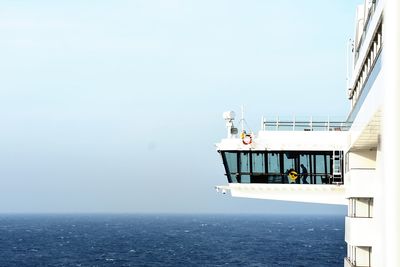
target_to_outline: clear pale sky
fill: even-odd
[[[355,7],[361,0],[268,1],[264,0],[184,0],[51,1],[47,0],[27,1],[2,0],[0,6],[0,212],[112,212],[237,213],[245,212],[268,213],[343,213],[343,207],[231,198],[214,192],[214,185],[226,184],[222,164],[214,146],[226,133],[222,112],[228,110],[239,112],[242,104],[246,105],[246,119],[254,131],[258,129],[261,116],[346,116],[349,106],[345,89],[347,40],[353,35]]]

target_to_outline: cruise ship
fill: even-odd
[[[400,0],[366,0],[356,7],[355,32],[348,45],[349,55],[347,85],[346,91],[351,107],[347,118],[342,121],[326,119],[261,120],[261,129],[256,133],[248,131],[243,125],[243,117],[237,118],[232,110],[223,114],[227,129],[227,136],[216,145],[222,160],[227,181],[226,185],[216,186],[217,191],[237,197],[340,205],[346,205],[348,211],[345,220],[345,241],[347,245],[347,254],[344,260],[344,267],[378,266],[400,267],[400,178],[396,175],[400,163]]]

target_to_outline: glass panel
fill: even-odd
[[[295,155],[291,152],[286,152],[283,154],[284,166],[284,172],[286,177],[284,177],[287,181],[289,183],[299,183],[299,180],[298,175],[293,176],[290,176],[294,178],[289,178],[289,173],[291,173],[294,171],[298,173],[298,170],[295,169]],[[297,180],[296,178],[297,176]]]
[[[280,167],[280,158],[278,153],[268,153],[268,163],[267,161],[268,167],[268,183],[282,183],[282,179]]]
[[[225,152],[226,159],[228,166],[228,172],[231,173],[236,173],[238,172],[237,163],[237,153],[235,152]]]
[[[256,153],[252,153],[252,171],[254,174],[259,173],[265,173],[265,166],[264,153],[254,152]]]
[[[329,180],[326,174],[327,174],[325,167],[326,166],[325,161],[326,158],[325,155],[315,155],[315,160],[316,162],[315,166],[316,182],[317,184],[321,184],[323,183],[325,184],[329,182],[328,180]]]
[[[300,160],[300,175],[301,183],[304,184],[311,184],[312,182],[311,183],[310,170],[311,170],[310,165],[311,167],[310,156],[307,154],[301,154],[299,158]]]
[[[284,167],[285,171],[291,169],[295,169],[295,162],[293,153],[289,152],[285,152],[284,155]]]
[[[250,173],[250,154],[247,152],[243,152],[241,153],[240,154],[240,172],[243,173]]]
[[[246,151],[236,152],[222,152],[224,159],[228,181],[235,183],[275,183],[284,184],[292,182],[303,184],[328,184],[332,182],[333,166],[333,151],[292,151],[270,152],[258,151],[252,152]],[[292,169],[297,173],[297,178],[293,177],[289,178],[288,174]],[[340,170],[343,159],[341,157],[338,164]]]
[[[326,171],[327,174],[331,174],[333,173],[332,170],[331,157],[328,153],[326,156],[325,154],[327,166]]]
[[[341,173],[341,157],[342,159],[340,152],[338,151],[336,151],[334,155],[334,163],[335,169],[332,171],[335,173]]]
[[[277,153],[268,153],[268,173],[271,174],[279,174],[279,176],[281,172],[280,169],[280,165],[279,154]]]
[[[231,179],[232,183],[239,183],[239,178],[238,180],[239,175],[235,174],[229,174]]]
[[[241,175],[240,177],[241,179],[240,183],[250,183],[250,175]]]

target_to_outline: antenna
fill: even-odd
[[[228,111],[223,113],[223,117],[226,122],[226,126],[228,131],[227,134],[228,138],[235,138],[237,134],[237,128],[234,127],[234,123],[233,122],[235,118],[235,113],[232,111]]]
[[[244,106],[242,103],[241,108],[241,132],[245,131],[244,130]]]

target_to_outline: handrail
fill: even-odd
[[[335,121],[311,121],[313,120],[307,121],[282,121],[276,120],[278,121],[263,121],[263,129],[268,131],[269,130],[274,130],[278,131],[282,130],[289,131],[348,131],[351,126],[351,122]]]

